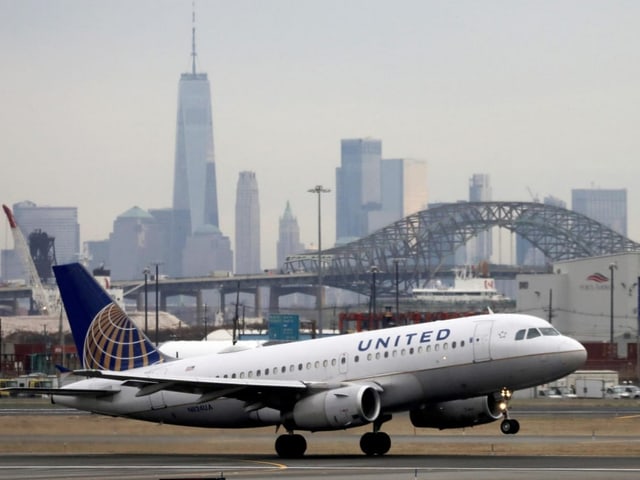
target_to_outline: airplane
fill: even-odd
[[[37,390],[51,395],[53,403],[105,415],[178,425],[219,428],[277,427],[287,431],[276,438],[275,451],[280,458],[302,458],[308,447],[304,436],[295,432],[341,430],[364,425],[373,427],[360,438],[360,448],[366,456],[385,455],[391,448],[391,439],[380,427],[398,413],[408,411],[413,426],[442,429],[470,427],[503,419],[499,429],[506,434],[515,434],[520,429],[518,421],[510,417],[508,404],[513,391],[557,380],[579,368],[586,360],[586,350],[578,341],[563,335],[545,320],[523,314],[499,313],[381,329],[181,359],[162,354],[82,266],[76,263],[53,267],[83,368],[72,373],[81,380],[53,389]]]

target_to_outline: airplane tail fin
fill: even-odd
[[[153,344],[80,263],[53,266],[54,272],[73,335],[76,346],[84,368],[119,371],[155,364],[163,361],[163,357]]]

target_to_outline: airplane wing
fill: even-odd
[[[222,397],[237,398],[255,404],[277,406],[298,394],[309,390],[329,388],[325,383],[307,383],[295,380],[277,380],[197,377],[135,374],[126,371],[88,370],[76,370],[74,374],[87,377],[102,378],[122,381],[124,386],[138,387],[139,391],[135,396],[145,396],[161,391],[171,391],[201,395],[201,402],[209,401]]]
[[[119,392],[120,388],[98,389],[84,389],[62,388],[29,387],[8,387],[0,389],[0,392],[4,392],[17,394],[38,395],[51,395],[72,396],[99,397],[113,395]]]

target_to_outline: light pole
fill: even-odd
[[[373,313],[373,319],[375,324],[376,314],[376,274],[380,270],[375,266],[370,267],[370,271],[372,274],[371,295],[370,300],[371,305],[371,309]],[[371,317],[370,315],[369,327],[371,330]]]
[[[155,343],[157,347],[159,340],[159,284],[158,286],[159,280],[159,265],[163,262],[154,262],[155,268]]]
[[[405,259],[402,258],[395,258],[393,259],[395,270],[395,306],[396,326],[400,320],[399,311],[399,262]]]
[[[150,272],[149,268],[147,267],[143,270],[144,277],[144,319],[145,317],[144,330],[145,336],[148,336],[148,276]]]
[[[609,264],[610,274],[610,355],[613,356],[614,329],[614,272],[617,268],[616,262]]]
[[[322,336],[323,322],[322,323],[323,303],[322,270],[321,253],[322,255],[321,238],[322,238],[321,231],[321,194],[330,192],[330,189],[326,189],[321,185],[317,185],[313,188],[308,190],[308,192],[317,194],[318,216],[318,254],[317,258],[318,278],[317,299],[318,315],[318,330],[319,336]]]

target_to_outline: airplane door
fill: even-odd
[[[342,374],[346,374],[348,371],[348,354],[346,353],[342,353],[339,358],[339,372]]]
[[[493,323],[492,319],[488,321],[476,321],[474,333],[473,342],[474,362],[483,362],[491,359],[490,352],[490,337]]]

